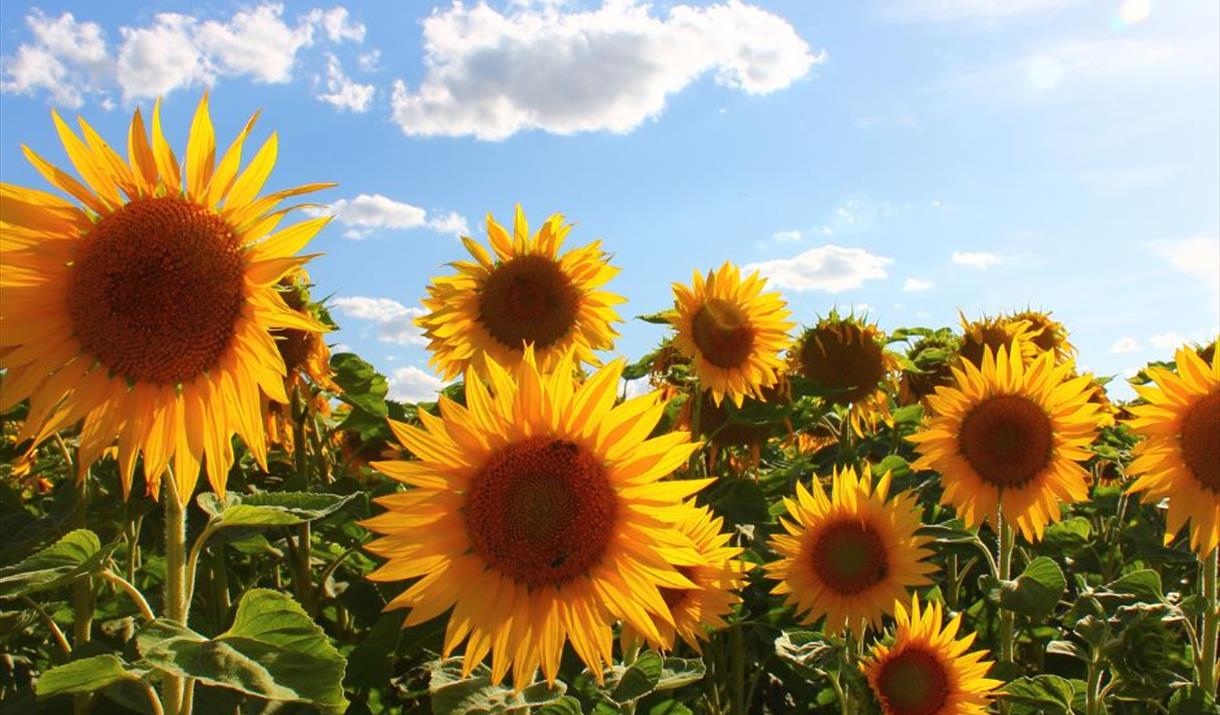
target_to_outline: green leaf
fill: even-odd
[[[331,356],[331,366],[334,381],[343,391],[341,399],[378,417],[387,417],[388,411],[385,399],[388,391],[388,384],[385,377],[378,373],[372,365],[353,353],[338,353]]]
[[[1014,713],[1038,713],[1042,715],[1071,715],[1074,692],[1069,681],[1061,677],[1052,675],[1038,675],[1033,677],[1027,677],[1012,681],[1004,685],[1004,698],[1018,707],[1013,707]]]
[[[798,630],[783,632],[775,641],[775,652],[781,658],[792,663],[807,674],[820,677],[822,672],[835,667],[841,654],[841,649],[838,643],[826,640],[822,634],[810,631]]]
[[[1017,580],[1000,583],[999,604],[1005,608],[1027,616],[1035,620],[1040,620],[1051,613],[1066,590],[1067,582],[1058,564],[1051,558],[1040,556],[1032,560]]]
[[[1047,644],[1046,650],[1047,654],[1068,656],[1080,660],[1087,663],[1089,659],[1088,653],[1073,641],[1063,640],[1054,640]]]
[[[1168,708],[1170,715],[1215,715],[1218,711],[1214,699],[1198,685],[1187,685],[1176,690],[1170,700]]]
[[[347,705],[342,686],[345,662],[326,635],[291,597],[271,589],[253,589],[245,593],[238,605],[233,625],[225,632],[211,640],[173,621],[158,619],[137,633],[137,650],[152,667],[180,676],[195,678],[205,683],[235,690],[269,700],[310,703],[327,712],[342,713]]]
[[[356,498],[357,494],[341,495],[322,493],[284,492],[267,492],[249,495],[240,495],[230,492],[223,501],[213,492],[203,492],[197,498],[197,503],[210,516],[213,527],[268,527],[297,525],[325,517],[339,510]]]
[[[1142,569],[1125,574],[1118,579],[1106,585],[1105,591],[1143,602],[1158,603],[1164,600],[1160,575],[1152,569]],[[1097,596],[1104,596],[1109,594],[1098,593]]]
[[[652,651],[642,651],[630,667],[623,671],[610,695],[615,702],[625,704],[638,699],[650,693],[657,687],[663,668],[663,660],[660,655]]]
[[[35,688],[39,697],[63,694],[74,694],[91,693],[124,680],[141,680],[141,673],[129,669],[123,660],[112,654],[104,654],[73,661],[53,668],[44,673],[38,678]]]
[[[664,659],[662,669],[655,690],[661,691],[679,688],[697,682],[703,678],[706,672],[706,666],[703,660],[698,658],[688,659],[670,657]]]
[[[758,482],[746,479],[721,479],[708,488],[704,493],[718,515],[722,516],[734,524],[763,524],[770,520],[770,505]]]
[[[0,569],[0,598],[14,598],[33,592],[54,588],[99,571],[119,542],[115,541],[102,547],[96,534],[86,529],[79,529],[68,533],[50,546],[28,557],[17,564]]]
[[[563,698],[566,691],[566,685],[558,680],[552,688],[544,682],[535,683],[519,691],[503,685],[491,685],[489,668],[481,663],[472,672],[470,677],[462,678],[462,658],[451,658],[432,662],[430,667],[431,677],[429,688],[433,715],[480,715],[486,713],[497,713],[516,708],[532,708],[555,703]]]
[[[636,319],[653,324],[666,325],[671,325],[670,317],[675,313],[671,310],[636,316]]]
[[[563,697],[542,707],[536,711],[538,715],[582,715],[582,710],[580,700],[570,695],[564,695]]]
[[[648,715],[693,715],[693,711],[688,707],[682,703],[674,700],[665,700],[650,707],[648,711]]]

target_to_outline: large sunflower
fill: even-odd
[[[896,625],[893,644],[877,643],[861,665],[884,715],[984,715],[1003,682],[985,677],[993,662],[983,660],[987,651],[968,651],[977,634],[970,633],[961,638],[956,637],[961,625],[961,613],[942,627],[943,617],[941,604],[925,604],[921,611],[918,597],[913,595],[909,611],[900,603],[896,604]]]
[[[924,561],[934,554],[924,546],[932,539],[915,534],[921,524],[921,509],[913,492],[889,495],[891,476],[888,472],[874,485],[870,468],[866,464],[859,478],[852,467],[834,473],[829,497],[815,477],[812,492],[797,483],[796,500],[784,498],[789,518],[780,520],[787,534],[777,534],[770,542],[781,558],[764,565],[769,577],[780,581],[770,593],[786,596],[786,603],[796,607],[797,615],[810,625],[825,615],[824,632],[838,634],[849,628],[860,638],[867,622],[879,629],[883,615],[892,614],[895,601],[904,601],[910,588],[928,584],[935,565]]]
[[[1202,557],[1210,554],[1220,540],[1220,361],[1213,350],[1209,364],[1191,347],[1182,347],[1175,354],[1177,372],[1150,366],[1147,371],[1154,384],[1134,386],[1147,403],[1131,407],[1134,418],[1125,423],[1145,439],[1135,446],[1135,457],[1127,472],[1138,477],[1128,490],[1132,492],[1143,492],[1152,500],[1168,499],[1166,543],[1190,521],[1190,544]]]
[[[526,345],[532,345],[540,368],[548,372],[566,352],[573,352],[579,363],[597,364],[593,351],[610,349],[617,334],[611,324],[621,321],[613,307],[626,299],[600,289],[618,273],[597,241],[560,255],[558,251],[571,228],[559,213],[550,216],[532,237],[523,210],[516,206],[512,237],[489,213],[486,228],[494,257],[470,237],[461,239],[476,261],[453,262],[458,274],[434,278],[423,304],[430,312],[416,321],[423,328],[433,355],[430,361],[449,380],[462,374],[470,365],[485,374],[489,359],[509,368],[522,360]]]
[[[963,332],[959,355],[981,369],[985,351],[989,349],[993,353],[997,353],[1003,347],[1012,352],[1015,348],[1026,362],[1037,356],[1039,349],[1032,341],[1033,337],[1032,326],[1028,320],[984,316],[971,322],[959,310],[959,315]]]
[[[117,439],[123,490],[129,492],[138,453],[143,455],[144,472],[153,491],[172,460],[179,498],[189,500],[203,461],[212,487],[222,496],[233,457],[232,435],[237,432],[258,462],[265,464],[266,445],[260,414],[260,395],[285,402],[284,365],[270,331],[279,327],[319,333],[324,327],[288,307],[274,286],[281,276],[309,259],[295,255],[330,219],[311,219],[271,234],[289,209],[276,208],[281,200],[331,185],[313,184],[257,197],[274,164],[278,144],[274,132],[243,171],[239,171],[242,147],[255,121],[252,117],[218,162],[206,94],[195,112],[182,171],[162,132],[158,103],[153,110],[151,146],[138,109],[129,128],[127,163],[82,119],[83,141],[53,112],[56,129],[84,185],[23,146],[26,157],[49,182],[81,202],[79,206],[41,191],[0,183],[4,253],[0,274],[0,365],[7,369],[0,411],[28,397],[31,405],[23,436],[39,441],[83,419],[78,464],[83,470]]]
[[[512,375],[492,360],[487,363],[488,384],[472,368],[466,372],[466,408],[441,396],[440,419],[420,410],[421,428],[391,421],[393,432],[419,460],[375,462],[376,469],[416,488],[376,500],[389,511],[364,523],[383,536],[368,547],[388,561],[369,577],[380,582],[419,578],[388,607],[411,607],[406,625],[424,622],[451,609],[443,649],[447,656],[465,639],[464,673],[468,673],[491,652],[492,681],[499,682],[511,666],[516,687],[527,685],[540,665],[547,682],[555,681],[565,640],[595,675],[611,662],[611,621],[620,619],[652,641],[662,640],[655,621],[676,625],[660,589],[698,587],[677,569],[706,563],[693,542],[674,526],[690,508],[681,503],[711,480],[658,481],[687,460],[696,447],[682,431],[647,440],[666,407],[650,393],[613,406],[624,363],[620,358],[597,372],[583,385],[574,385],[572,363],[566,357],[546,376],[528,348]]]
[[[725,616],[732,612],[733,606],[742,600],[737,591],[742,587],[747,564],[737,559],[743,549],[728,545],[732,534],[722,532],[723,518],[713,516],[708,507],[695,507],[692,503],[674,524],[678,530],[693,541],[702,560],[701,565],[679,566],[678,570],[696,586],[690,589],[660,588],[661,595],[673,617],[673,624],[661,619],[654,619],[660,638],[652,644],[666,650],[674,648],[675,634],[697,652],[701,652],[701,643],[707,640],[709,631],[726,627]],[[628,624],[623,629],[625,643],[638,639],[638,635]]]
[[[848,406],[851,424],[857,434],[862,436],[864,425],[873,430],[878,421],[890,422],[889,397],[885,385],[893,383],[898,363],[896,358],[885,349],[885,335],[875,326],[853,316],[842,317],[832,310],[830,315],[804,331],[789,353],[790,368],[827,393],[823,398],[832,404]]]
[[[919,432],[908,437],[921,453],[914,468],[939,471],[944,488],[940,502],[955,506],[958,516],[972,528],[996,518],[998,506],[1005,521],[1016,526],[1028,542],[1040,539],[1046,524],[1060,520],[1060,505],[1087,498],[1087,473],[1079,463],[1093,456],[1089,449],[1101,421],[1098,404],[1089,401],[1091,388],[1089,376],[1072,377],[1070,363],[1054,365],[1054,354],[1044,352],[1030,364],[1024,364],[1019,354],[1002,347],[996,355],[987,347],[981,369],[964,358],[954,371],[955,385],[940,388],[926,400],[932,414]]]
[[[764,400],[763,389],[776,383],[784,364],[779,354],[792,343],[788,332],[795,325],[788,321],[790,313],[779,291],[763,292],[766,281],[756,271],[743,281],[738,267],[726,261],[717,271],[709,271],[705,277],[695,271],[692,287],[674,283],[675,309],[669,319],[676,329],[675,344],[691,360],[702,389],[710,391],[717,405],[727,396],[739,407],[747,395]]]

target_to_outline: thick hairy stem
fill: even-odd
[[[93,583],[91,578],[85,577],[73,582],[71,588],[73,612],[73,643],[78,650],[91,640],[94,605]],[[78,467],[67,445],[60,434],[56,433],[54,440],[61,454],[70,477],[74,476],[77,489],[75,507],[71,522],[74,529],[82,529],[87,527],[87,513],[89,500],[88,481],[88,473]],[[90,695],[82,694],[74,697],[74,713],[80,714],[88,711],[91,700]]]
[[[734,623],[729,630],[732,685],[732,708],[734,715],[745,715],[749,704],[745,700],[745,661],[746,657],[741,623]]]
[[[999,535],[998,579],[1003,582],[1011,579],[1012,571],[1012,559],[1015,542],[1015,534],[1010,524],[1004,521],[1002,513],[997,515],[997,523]],[[999,614],[1000,662],[1010,664],[1014,663],[1014,614],[1011,610],[1001,607]],[[1005,715],[1009,712],[1009,704],[1005,699],[1001,704],[1001,712]]]
[[[297,592],[303,608],[311,615],[316,615],[314,592],[311,570],[312,563],[311,534],[311,525],[306,521],[298,526],[297,573]],[[304,491],[309,492],[312,486],[309,464],[305,422],[309,414],[301,398],[301,391],[299,387],[294,389],[291,398],[291,413],[293,420],[293,446],[296,470],[304,485]]]
[[[1217,640],[1217,630],[1220,619],[1217,600],[1217,570],[1219,549],[1213,549],[1210,555],[1201,560],[1204,605],[1203,622],[1198,669],[1199,684],[1214,698],[1217,689],[1216,672]]]
[[[189,605],[187,593],[186,510],[179,498],[174,476],[171,472],[163,480],[166,562],[165,600],[164,609],[166,617],[187,626]],[[167,674],[163,678],[163,700],[166,712],[170,715],[180,715],[184,710],[183,698],[185,686],[183,678]]]

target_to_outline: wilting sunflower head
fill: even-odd
[[[466,408],[441,396],[439,418],[420,410],[421,427],[391,421],[393,433],[418,460],[374,462],[376,469],[415,488],[376,500],[388,511],[364,523],[382,536],[368,547],[387,561],[369,577],[378,581],[416,580],[388,606],[410,608],[405,625],[421,623],[452,609],[442,648],[447,656],[465,639],[464,671],[466,675],[491,652],[492,682],[499,682],[511,667],[516,688],[527,686],[540,664],[546,681],[554,683],[566,640],[595,675],[611,662],[611,624],[619,619],[654,643],[663,640],[656,622],[677,626],[661,590],[698,587],[678,569],[705,564],[694,541],[676,527],[690,508],[681,503],[712,480],[660,480],[686,461],[696,448],[683,430],[648,440],[666,407],[653,393],[614,404],[624,362],[618,359],[576,385],[570,358],[564,358],[553,372],[544,375],[529,348],[511,374],[494,361],[487,362],[487,383],[473,367],[465,373]]]
[[[674,283],[675,307],[670,319],[676,331],[675,344],[691,360],[702,389],[710,391],[717,405],[727,396],[739,407],[747,395],[764,400],[763,389],[776,383],[783,364],[780,353],[792,343],[787,332],[795,325],[788,321],[790,314],[781,295],[776,291],[764,292],[765,280],[756,272],[742,280],[738,267],[726,261],[717,271],[709,271],[705,277],[696,271],[691,287]]]
[[[959,517],[973,528],[988,520],[995,526],[996,513],[1002,512],[1005,523],[1015,525],[1028,542],[1039,540],[1047,524],[1060,520],[1060,505],[1087,498],[1086,473],[1080,463],[1093,456],[1089,448],[1097,433],[1101,419],[1098,405],[1089,401],[1091,392],[1089,376],[1072,377],[1070,364],[1055,365],[1053,353],[1043,353],[1027,366],[1018,355],[1002,347],[997,355],[986,349],[981,370],[965,358],[954,371],[955,385],[939,388],[926,400],[931,412],[920,431],[907,438],[916,444],[920,456],[913,467],[940,472],[944,488],[941,501],[954,506]]]
[[[862,665],[871,689],[885,715],[984,715],[1003,682],[985,677],[993,662],[983,660],[987,651],[967,651],[976,638],[974,632],[957,639],[961,623],[961,613],[942,626],[943,616],[941,604],[924,604],[922,611],[917,596],[912,595],[909,613],[901,601],[895,604],[896,626],[892,644],[877,643]]]
[[[1032,326],[1028,320],[1012,319],[984,316],[974,321],[967,320],[964,314],[959,312],[963,334],[959,355],[981,369],[985,351],[989,349],[995,355],[1001,348],[1005,348],[1010,352],[1016,351],[1026,361],[1033,359],[1040,349],[1032,342]]]
[[[678,567],[678,571],[694,584],[694,588],[682,589],[662,587],[661,595],[673,618],[673,624],[661,619],[653,619],[661,639],[651,642],[654,647],[666,650],[673,649],[676,635],[697,652],[701,652],[701,643],[709,639],[710,632],[728,626],[724,619],[742,599],[737,593],[743,585],[748,564],[737,559],[743,549],[729,545],[731,534],[723,532],[723,518],[713,516],[708,507],[697,507],[691,502],[676,523],[677,530],[694,542],[701,559],[698,565]],[[639,641],[639,634],[626,624],[623,629],[624,643]]]
[[[322,334],[293,328],[271,330],[276,345],[287,371],[287,386],[290,390],[302,384],[302,378],[307,377],[315,386],[339,393],[339,387],[333,382],[330,364],[330,353]],[[314,302],[310,294],[311,285],[308,273],[303,269],[297,269],[279,280],[277,288],[288,307],[309,319],[324,325],[331,325],[328,312],[322,305]]]
[[[805,623],[813,624],[825,615],[823,630],[834,635],[850,629],[862,636],[866,622],[880,629],[882,616],[892,614],[895,600],[905,600],[909,589],[931,583],[929,576],[936,567],[924,560],[934,555],[925,546],[931,538],[915,534],[921,524],[921,509],[914,494],[907,492],[889,496],[891,474],[887,472],[875,485],[870,469],[866,465],[859,478],[851,467],[834,473],[829,496],[815,477],[811,492],[798,482],[795,499],[784,498],[788,516],[780,520],[787,534],[777,534],[770,542],[781,558],[764,566],[768,577],[779,581],[771,593],[785,596]]]
[[[947,328],[942,328],[915,341],[906,355],[909,360],[919,371],[904,369],[900,378],[898,400],[899,404],[908,405],[917,403],[934,392],[937,387],[953,384],[952,366],[956,363],[962,339]]]
[[[1004,319],[1011,323],[1026,323],[1024,330],[1030,342],[1040,351],[1049,351],[1055,353],[1057,361],[1073,359],[1078,351],[1070,342],[1067,329],[1063,324],[1053,319],[1049,311],[1027,310],[1015,312]]]
[[[1128,489],[1132,492],[1144,492],[1150,500],[1168,499],[1166,544],[1189,522],[1191,547],[1202,557],[1210,554],[1220,540],[1220,363],[1214,351],[1209,364],[1193,348],[1183,347],[1176,352],[1176,371],[1154,366],[1146,369],[1153,383],[1134,387],[1147,404],[1131,406],[1134,418],[1125,423],[1144,440],[1136,445],[1128,473],[1138,477]]]
[[[832,404],[851,405],[851,422],[858,435],[863,433],[862,424],[873,428],[879,420],[889,420],[889,395],[884,385],[892,382],[898,363],[894,356],[885,350],[885,335],[875,326],[853,316],[842,317],[832,310],[830,315],[804,331],[789,352],[790,368],[827,393],[824,399]]]
[[[423,303],[429,312],[417,319],[433,354],[430,362],[448,379],[459,376],[470,366],[485,374],[489,360],[510,367],[522,361],[526,346],[532,346],[539,366],[548,372],[566,353],[574,353],[577,363],[597,364],[594,351],[610,349],[617,334],[611,324],[622,321],[613,307],[626,299],[601,289],[620,270],[610,265],[599,241],[559,254],[571,226],[564,224],[562,214],[552,214],[532,236],[520,205],[516,207],[512,237],[489,213],[486,232],[494,255],[468,236],[461,239],[475,260],[453,262],[458,274],[434,278]]]
[[[313,334],[326,330],[320,323],[289,308],[274,286],[279,278],[308,259],[295,255],[330,219],[311,219],[272,233],[289,209],[276,208],[283,199],[331,186],[316,183],[257,197],[277,157],[274,132],[243,171],[239,169],[242,147],[255,121],[252,117],[218,162],[206,94],[194,114],[183,170],[163,135],[158,102],[153,111],[151,145],[138,109],[130,126],[126,162],[81,118],[81,138],[53,112],[56,129],[83,184],[23,146],[27,158],[48,181],[78,201],[79,205],[41,191],[0,183],[4,259],[0,268],[0,366],[8,370],[0,410],[29,397],[31,410],[22,435],[39,441],[83,419],[78,465],[83,470],[117,439],[122,488],[128,492],[139,453],[151,490],[156,490],[166,466],[173,462],[178,498],[189,500],[203,461],[213,488],[222,495],[233,456],[231,436],[238,433],[257,461],[265,466],[266,446],[260,414],[260,400],[286,401],[283,362],[270,331],[290,328]]]

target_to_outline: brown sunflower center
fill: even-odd
[[[839,594],[850,595],[865,591],[880,582],[886,577],[889,567],[887,554],[879,533],[870,525],[855,519],[844,519],[823,527],[812,549],[813,570],[828,589]]]
[[[580,301],[579,293],[557,262],[543,256],[527,255],[517,257],[496,267],[487,278],[482,288],[478,304],[479,320],[495,340],[513,350],[521,350],[524,343],[531,343],[537,348],[549,347],[569,334],[576,322]]]
[[[825,399],[840,404],[855,402],[866,397],[875,390],[886,372],[882,347],[877,341],[866,336],[859,329],[849,326],[843,332],[832,330],[815,330],[806,335],[800,349],[800,360],[803,374],[818,386],[838,391]]]
[[[998,353],[1001,347],[1005,347],[1010,351],[1015,348],[1013,338],[1008,329],[1001,324],[980,326],[973,332],[968,332],[964,337],[960,351],[960,355],[977,367],[982,367],[986,347],[990,347],[993,354],[998,357]]]
[[[571,442],[541,436],[509,445],[494,454],[473,479],[466,496],[465,519],[473,550],[494,568],[528,587],[558,586],[598,565],[612,534],[617,514],[617,497],[607,479],[601,463],[591,453]]]
[[[741,367],[747,360],[754,346],[755,332],[744,312],[737,306],[723,299],[709,299],[697,310],[692,319],[692,338],[704,358],[714,366],[726,369]]]
[[[984,399],[963,418],[958,438],[961,452],[981,479],[997,488],[1020,488],[1030,482],[1050,461],[1053,448],[1053,431],[1050,419],[1039,405],[1028,398],[1020,395],[1001,395]]]
[[[936,656],[922,649],[908,648],[898,655],[887,659],[877,679],[879,694],[891,715],[932,715],[939,712],[949,696],[949,681],[944,667]]]
[[[1216,494],[1220,494],[1220,389],[1213,389],[1210,393],[1195,402],[1183,417],[1180,438],[1181,449],[1184,461],[1196,479],[1202,486]]]
[[[666,605],[671,611],[681,605],[689,595],[694,592],[690,589],[682,589],[661,587],[659,590],[661,596]],[[693,580],[694,576],[694,568],[686,566],[678,566],[674,568],[685,577],[689,579]]]
[[[237,323],[245,303],[242,243],[232,227],[208,209],[177,197],[135,199],[115,212],[100,219],[80,243],[74,260],[67,301],[73,330],[85,349],[113,372],[136,382],[172,384],[190,380],[215,366],[232,344]]]

